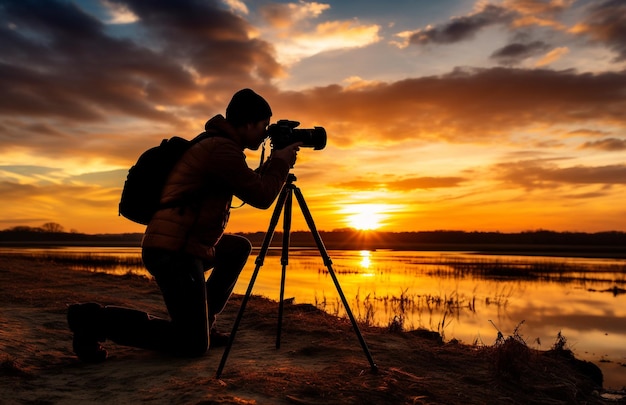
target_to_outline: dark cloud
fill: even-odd
[[[587,149],[597,149],[611,152],[618,151],[622,151],[626,150],[626,139],[607,138],[601,140],[588,142],[584,143],[580,148]]]
[[[156,0],[147,2],[142,0],[111,0],[117,3],[125,4],[140,18],[141,24],[153,33],[163,45],[166,55],[191,64],[200,74],[213,77],[245,77],[253,73],[265,79],[270,79],[282,73],[280,66],[273,57],[273,48],[267,42],[249,38],[249,32],[253,29],[245,20],[220,8],[220,1],[182,0],[174,2],[167,0]]]
[[[622,0],[610,0],[594,3],[591,7],[588,16],[580,27],[580,31],[588,35],[593,39],[604,43],[617,53],[616,62],[622,62],[626,60],[626,3]]]
[[[495,168],[495,172],[498,173],[498,178],[508,183],[519,185],[527,189],[546,188],[555,188],[567,185],[622,185],[626,184],[626,165],[588,166],[558,167],[548,161],[538,160],[498,164]]]
[[[504,141],[517,130],[527,128],[529,124],[551,126],[611,122],[612,126],[626,127],[626,72],[578,73],[572,70],[559,71],[544,69],[531,70],[503,68],[486,69],[458,69],[447,75],[408,79],[388,84],[384,83],[360,89],[347,90],[339,86],[321,87],[306,91],[281,94],[274,102],[277,111],[293,111],[296,105],[302,122],[325,124],[333,142],[347,145],[356,142],[388,140],[393,142],[441,140],[460,142],[473,142]]]
[[[548,2],[541,0],[510,0],[502,4],[486,4],[479,10],[464,16],[452,18],[448,22],[418,30],[410,36],[409,43],[417,45],[423,45],[431,43],[446,44],[454,43],[472,39],[480,31],[494,25],[502,25],[513,31],[517,31],[518,35],[523,33],[519,30],[529,26],[549,26],[556,27],[560,25],[554,19],[556,15],[566,10],[569,6],[568,2]],[[515,51],[515,49],[506,49],[505,52]]]
[[[105,25],[71,3],[54,0],[47,1],[45,8],[36,0],[1,0],[0,19],[7,22],[0,27],[0,85],[3,89],[3,96],[0,100],[0,114],[64,118],[83,121],[105,120],[110,116],[129,116],[180,125],[180,110],[174,114],[156,106],[182,107],[202,97],[216,77],[220,79],[216,89],[237,82],[258,82],[258,78],[269,79],[280,73],[280,67],[274,60],[271,46],[265,42],[249,38],[247,33],[250,29],[245,21],[218,8],[217,2],[188,0],[175,1],[114,1],[125,4],[140,18],[136,24],[142,33],[142,43],[112,36]]]
[[[11,181],[0,181],[0,193],[5,201],[19,201],[24,199],[28,199],[34,197],[45,196],[45,191],[39,187],[29,184],[21,184]]]
[[[609,134],[609,133],[610,132],[593,129],[582,128],[582,129],[573,130],[568,132],[567,135],[570,136],[583,136],[596,137],[605,136]]]
[[[384,189],[392,191],[409,191],[419,189],[427,189],[444,188],[457,187],[467,179],[460,177],[416,177],[404,179],[394,180],[390,181],[381,179],[376,181],[368,180],[358,180],[347,182],[343,182],[336,185],[337,187],[358,190],[377,190]]]
[[[528,43],[513,43],[494,51],[490,57],[495,60],[500,64],[505,65],[516,65],[522,62],[523,60],[544,52],[549,49],[549,45],[541,41],[536,41]]]
[[[204,121],[208,116],[223,110],[233,91],[241,87],[270,88],[269,80],[282,72],[274,59],[272,46],[247,34],[253,30],[246,21],[224,10],[221,2],[200,0],[155,1],[112,0],[132,11],[139,19],[129,28],[135,32],[131,40],[116,32],[117,27],[104,24],[71,2],[48,0],[44,8],[38,0],[0,0],[0,85],[3,95],[0,99],[0,143],[11,149],[28,149],[42,156],[64,156],[67,152],[86,157],[90,155],[112,160],[129,159],[152,141],[175,134],[186,136],[200,132],[202,128],[196,121]]]
[[[3,28],[0,34],[0,43],[15,41],[20,47],[10,47],[0,55],[0,83],[6,95],[0,101],[0,113],[67,118],[86,121],[105,119],[110,113],[125,114],[155,120],[177,122],[176,117],[156,110],[152,103],[161,100],[151,100],[150,86],[155,87],[165,86],[177,89],[176,93],[192,90],[192,81],[189,75],[151,50],[137,46],[130,42],[105,36],[102,24],[71,4],[52,0],[43,7],[30,0],[4,1],[3,19],[15,25],[14,29]]]
[[[452,18],[450,21],[418,30],[409,37],[408,42],[415,45],[438,44],[450,44],[464,41],[474,38],[481,30],[496,25],[505,26],[509,31],[517,35],[529,35],[529,28],[550,29],[561,32],[565,32],[563,24],[556,21],[555,17],[570,7],[571,2],[551,2],[532,0],[511,0],[502,5],[488,4],[480,10],[464,16]],[[622,0],[606,0],[591,2],[582,21],[568,33],[576,33],[589,36],[593,40],[604,44],[617,53],[615,62],[623,62],[626,58],[626,3]],[[538,41],[529,43],[516,42],[495,51],[490,57],[502,64],[511,65],[519,63],[521,59],[531,56],[545,50],[545,44]]]
[[[496,24],[509,23],[515,15],[505,8],[495,5],[489,4],[480,11],[467,16],[457,17],[452,19],[447,23],[436,26],[426,28],[415,33],[409,38],[409,43],[420,45],[431,43],[449,44],[473,38],[481,29]]]

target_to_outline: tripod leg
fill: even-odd
[[[219,380],[231,349],[240,323],[248,301],[251,295],[254,284],[258,275],[259,271],[262,266],[274,233],[275,228],[277,224],[288,194],[292,191],[286,187],[284,187],[280,194],[277,202],[266,234],[260,251],[255,261],[256,266],[251,278],[250,282],[233,326],[228,343],[223,354],[215,377]]]
[[[276,349],[280,348],[284,302],[284,296],[286,273],[286,269],[288,265],[288,260],[290,239],[292,204],[292,185],[287,185],[288,192],[284,206],[283,233],[281,260],[282,269],[280,291],[278,318],[276,341]]]
[[[350,320],[364,352],[370,364],[372,372],[376,372],[378,368],[374,361],[350,308],[346,298],[341,288],[338,280],[332,267],[332,261],[329,256],[317,229],[311,214],[305,201],[300,189],[294,186],[293,192],[294,191],[298,202],[316,243],[319,251],[335,285]]]

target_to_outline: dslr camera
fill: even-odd
[[[281,149],[287,146],[298,142],[302,142],[302,146],[312,148],[315,150],[321,150],[326,146],[327,136],[324,127],[315,127],[312,129],[295,129],[301,122],[283,119],[269,126],[267,132],[271,140],[272,147],[276,149]]]

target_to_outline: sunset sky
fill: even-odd
[[[233,92],[249,86],[267,99],[275,113],[272,119],[300,120],[302,129],[323,125],[329,136],[325,150],[301,149],[294,172],[319,230],[359,227],[393,231],[448,230],[517,232],[538,229],[591,232],[626,229],[626,3],[622,0],[442,0],[366,1],[117,0],[0,0],[0,229],[56,222],[68,230],[89,233],[143,232],[144,227],[117,216],[117,204],[128,169],[142,151],[173,135],[191,138],[202,131],[205,121],[216,114],[223,114]],[[228,231],[265,231],[272,212],[243,207],[232,212]],[[292,230],[307,229],[296,206]],[[259,165],[259,152],[247,153],[250,167]]]

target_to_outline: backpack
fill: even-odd
[[[169,139],[163,139],[160,145],[151,148],[142,153],[135,164],[129,170],[121,195],[118,214],[140,224],[147,225],[156,211],[162,208],[180,205],[181,202],[168,203],[165,207],[160,204],[161,194],[170,173],[176,163],[189,148],[203,137],[198,137],[193,140],[189,140],[175,136]]]

